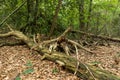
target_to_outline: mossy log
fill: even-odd
[[[79,61],[78,71],[77,69],[76,75],[84,80],[120,80],[120,78],[116,76],[110,72],[105,70],[103,70],[97,67],[86,64]],[[73,73],[76,71],[77,61],[78,60],[70,56],[65,55],[64,53],[54,52],[52,53],[54,54],[45,54],[43,57],[43,59],[46,59],[57,63],[64,67],[69,71]]]
[[[63,66],[67,69],[73,73],[77,70],[76,75],[84,80],[120,80],[120,78],[119,77],[115,75],[110,73],[109,71],[105,71],[101,69],[87,64],[80,62],[79,61],[79,65],[78,65],[77,64],[78,60],[77,59],[70,56],[65,55],[64,53],[56,52],[48,52],[50,51],[46,48],[44,48],[40,49],[42,48],[38,46],[40,45],[36,46],[38,44],[33,43],[35,42],[29,38],[21,32],[17,31],[12,31],[4,34],[0,34],[0,38],[3,37],[14,36],[20,40],[22,40],[28,47],[32,49],[35,45],[37,48],[35,50],[42,52],[43,58],[41,59],[46,59],[57,63],[61,65],[62,66]],[[78,67],[78,69],[76,69],[77,65]]]

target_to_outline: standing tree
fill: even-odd
[[[79,24],[80,30],[85,31],[85,24],[84,19],[85,21],[84,10],[84,0],[78,0],[79,8],[79,22],[80,26]]]
[[[91,17],[92,7],[92,1],[94,0],[90,0],[89,5],[89,11],[88,9],[89,12],[88,13],[87,24],[86,28],[87,27],[88,30],[90,22]]]
[[[62,0],[58,0],[58,4],[56,8],[55,13],[53,17],[52,25],[49,33],[49,38],[53,33],[53,32],[57,25],[57,20],[59,11],[62,4]]]

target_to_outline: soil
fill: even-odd
[[[23,45],[24,46],[6,46],[0,47],[0,80],[83,80],[81,79],[80,79],[73,74],[70,73],[61,68],[59,65],[54,63],[50,61],[44,60],[43,61],[41,60],[42,56],[34,52],[33,52],[27,48],[27,47]],[[87,63],[91,65],[94,65],[100,67],[102,69],[108,70],[109,71],[116,75],[120,76],[120,47],[116,45],[112,45],[108,46],[97,46],[91,47],[89,48],[97,54],[92,54],[92,55],[80,49],[79,52],[79,56],[78,56],[80,61]],[[25,70],[27,72],[26,70],[29,70],[28,73],[24,74]],[[21,79],[17,79],[18,76]],[[28,69],[32,69],[31,73],[30,70]],[[74,55],[75,58],[75,54],[71,54]]]

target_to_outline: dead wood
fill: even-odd
[[[76,75],[84,80],[120,80],[120,78],[107,71],[101,69],[94,66],[91,66],[87,64],[85,64],[79,61],[78,69],[77,70]],[[76,68],[78,60],[70,56],[68,56],[62,53],[54,52],[52,53],[54,54],[49,55],[51,54],[45,54],[43,57],[43,59],[45,59],[55,62],[64,67],[68,70],[73,73],[76,71]]]
[[[91,33],[87,33],[82,31],[75,30],[71,30],[72,33],[78,33],[88,36],[95,38],[99,38],[105,40],[107,40],[115,42],[120,42],[120,39],[116,38],[111,38],[106,36],[96,35]]]
[[[34,45],[31,39],[26,36],[21,32],[17,31],[12,31],[4,34],[0,34],[0,38],[4,37],[8,37],[13,36],[18,37],[16,38],[24,42],[25,43],[27,44],[25,45],[29,45],[27,46],[32,47]]]
[[[0,34],[0,38],[3,37],[14,36],[20,40],[21,40],[30,48],[34,48],[32,47],[36,46],[36,48],[35,50],[39,51],[43,53],[43,58],[41,59],[45,59],[50,60],[59,64],[67,69],[73,73],[74,73],[78,76],[84,80],[120,80],[120,78],[119,78],[116,76],[112,74],[108,71],[103,71],[103,70],[93,66],[91,66],[87,64],[85,64],[79,61],[77,59],[67,55],[66,54],[55,51],[50,52],[48,48],[46,47],[40,47],[40,43],[37,47],[36,45],[38,44],[34,43],[34,40],[33,40],[29,38],[21,32],[17,31],[12,31],[4,34]],[[58,38],[44,42],[41,44],[46,43],[48,43],[60,41],[62,43],[60,40],[61,40],[59,36]],[[81,47],[82,48],[80,45],[68,39],[65,39],[65,41],[67,41],[75,46],[76,45],[77,47]],[[68,28],[64,33],[66,34],[69,30]],[[64,35],[65,36],[64,34],[62,37],[62,39]],[[84,50],[86,50],[85,48]],[[79,64],[77,63],[79,62]]]
[[[76,42],[69,39],[67,39],[68,42],[74,45],[76,45],[80,48],[88,52],[93,54],[95,52],[93,52],[88,49],[83,47],[83,46]]]

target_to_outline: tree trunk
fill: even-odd
[[[39,1],[37,0],[35,0],[35,6],[34,13],[34,17],[33,22],[36,27],[37,22],[38,12]]]
[[[120,78],[114,75],[107,71],[101,69],[97,67],[86,64],[83,63],[79,61],[78,69],[76,73],[76,75],[84,80],[120,80]],[[77,61],[78,63],[77,59],[74,58],[63,54],[64,53],[53,52],[53,54],[49,55],[51,54],[45,54],[43,57],[43,59],[51,60],[51,61],[55,62],[64,67],[68,70],[73,73],[76,71]]]
[[[89,7],[88,17],[87,21],[88,19],[87,23],[87,27],[86,25],[87,29],[88,31],[88,29],[90,25],[89,26],[91,17],[92,7],[92,0],[90,0]]]
[[[85,29],[85,24],[84,19],[85,21],[84,10],[84,0],[80,0],[78,1],[79,3],[79,22],[80,26],[79,24],[80,30],[84,31]]]
[[[59,11],[62,4],[62,0],[58,0],[58,4],[56,8],[55,13],[53,19],[52,25],[49,33],[49,38],[53,33],[53,32],[57,25],[57,20]]]

